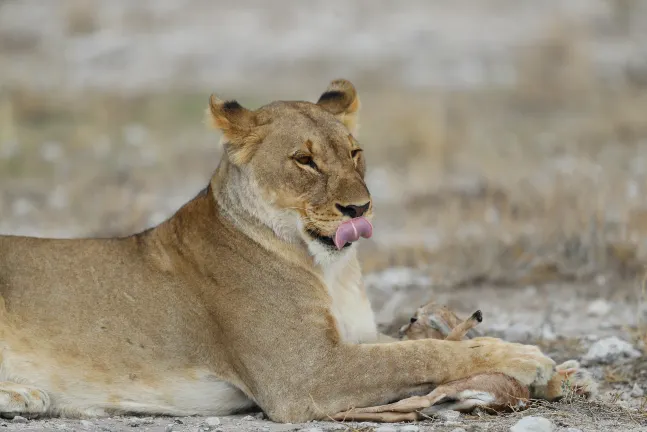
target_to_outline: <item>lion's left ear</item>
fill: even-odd
[[[225,101],[212,94],[209,100],[209,106],[206,112],[208,122],[213,127],[220,130],[224,136],[224,141],[225,149],[230,159],[234,164],[238,165],[246,163],[250,161],[257,147],[262,138],[258,131],[255,113],[241,106],[237,101],[233,100]]]
[[[354,86],[350,81],[343,79],[338,79],[331,82],[327,89],[320,97],[317,104],[337,117],[347,128],[354,136],[357,132],[358,126],[358,114],[360,106],[360,102],[358,94]]]

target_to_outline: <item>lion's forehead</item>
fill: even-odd
[[[267,124],[269,135],[284,138],[290,138],[290,141],[303,142],[310,139],[313,143],[340,145],[348,147],[352,144],[349,132],[343,124],[332,115],[315,104],[307,102],[275,102],[259,109],[258,114],[261,123]]]

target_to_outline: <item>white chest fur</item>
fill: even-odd
[[[344,341],[354,343],[365,343],[377,341],[377,331],[374,314],[364,288],[361,278],[361,270],[354,251],[349,251],[344,258],[328,264],[324,270],[324,279],[332,300],[332,306],[331,311],[336,321],[341,336]]]

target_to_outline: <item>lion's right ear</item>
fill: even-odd
[[[224,101],[212,94],[209,100],[209,106],[206,112],[207,116],[207,122],[213,127],[220,130],[223,134],[225,147],[231,161],[237,165],[249,162],[254,153],[256,146],[260,141],[259,136],[253,132],[257,125],[255,113],[243,107],[235,100]]]
[[[328,87],[318,100],[317,104],[335,116],[341,121],[352,134],[357,134],[358,126],[358,114],[360,107],[360,100],[355,87],[350,81],[343,79],[336,79],[330,83]]]

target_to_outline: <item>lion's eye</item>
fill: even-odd
[[[296,157],[295,156],[295,161],[300,164],[303,165],[308,166],[316,170],[318,169],[318,168],[312,157],[308,155],[300,155]]]
[[[362,151],[362,149],[354,149],[351,151],[351,155],[354,160]]]

